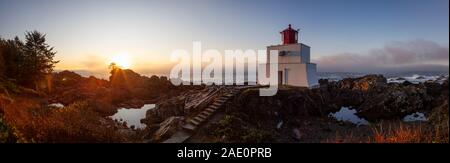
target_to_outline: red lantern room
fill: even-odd
[[[290,44],[294,44],[298,43],[298,30],[295,30],[291,28],[291,24],[289,24],[288,28],[284,30],[281,32],[280,33],[282,36],[283,45]]]

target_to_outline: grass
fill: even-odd
[[[103,118],[96,112],[85,102],[76,102],[64,108],[50,108],[40,105],[37,101],[26,98],[16,98],[14,102],[9,104],[4,105],[4,119],[7,124],[12,127],[11,130],[19,143],[53,143],[62,142],[66,143],[87,142],[93,142],[97,143],[106,142],[126,142],[125,137],[118,132],[112,121],[110,122],[106,119]]]
[[[378,124],[367,126],[369,130],[366,136],[362,137],[360,133],[356,134],[352,132],[344,133],[340,133],[336,132],[335,136],[324,141],[326,143],[449,143],[448,131],[448,127],[446,129],[429,122],[408,123],[400,121],[390,121],[388,122],[379,122]]]
[[[381,124],[374,127],[372,127],[372,135],[367,142],[380,143],[448,143],[449,141],[448,132],[448,128],[446,132],[442,132],[443,128],[440,127],[428,122],[413,123],[409,123],[399,122],[398,124],[392,123],[385,125]]]
[[[438,137],[431,131],[425,127],[423,123],[408,125],[403,124],[405,123],[400,123],[396,125],[389,124],[387,127],[382,125],[377,126],[372,128],[373,132],[373,136],[369,140],[369,142],[382,143],[434,143],[439,141]]]

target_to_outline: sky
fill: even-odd
[[[265,49],[268,45],[280,44],[280,32],[289,24],[300,29],[300,42],[311,46],[311,59],[318,64],[319,71],[373,71],[405,67],[413,69],[439,69],[443,66],[448,68],[449,58],[449,0],[298,0],[294,1],[256,0],[141,0],[27,0],[0,0],[0,37],[4,38],[23,37],[25,31],[36,30],[45,33],[49,44],[55,47],[57,52],[56,59],[61,61],[57,64],[56,69],[99,71],[107,71],[107,66],[111,59],[120,54],[130,57],[130,68],[146,74],[163,74],[171,70],[170,53],[176,49],[191,50],[193,41],[201,41],[203,49],[217,49],[222,52],[229,49]]]

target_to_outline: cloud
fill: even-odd
[[[108,63],[107,65],[106,60],[105,58],[98,55],[88,54],[90,55],[85,55],[87,56],[83,58],[80,63],[83,68],[85,69],[96,70],[103,69],[107,69],[108,67]]]
[[[393,42],[380,49],[372,49],[366,54],[342,53],[320,57],[313,61],[318,64],[319,71],[335,71],[358,72],[394,71],[402,70],[408,70],[415,71],[425,69],[428,71],[443,71],[444,67],[448,68],[449,60],[449,48],[440,45],[436,42],[419,39],[407,42]]]

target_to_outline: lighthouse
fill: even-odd
[[[278,50],[278,63],[267,63],[270,64],[278,64],[278,83],[281,85],[287,85],[305,87],[310,87],[318,84],[316,64],[310,62],[310,46],[300,43],[299,42],[299,36],[298,38],[299,31],[292,28],[290,23],[287,28],[280,32],[281,36],[281,44],[268,46],[267,49],[267,61],[269,61],[269,52],[272,50]]]

